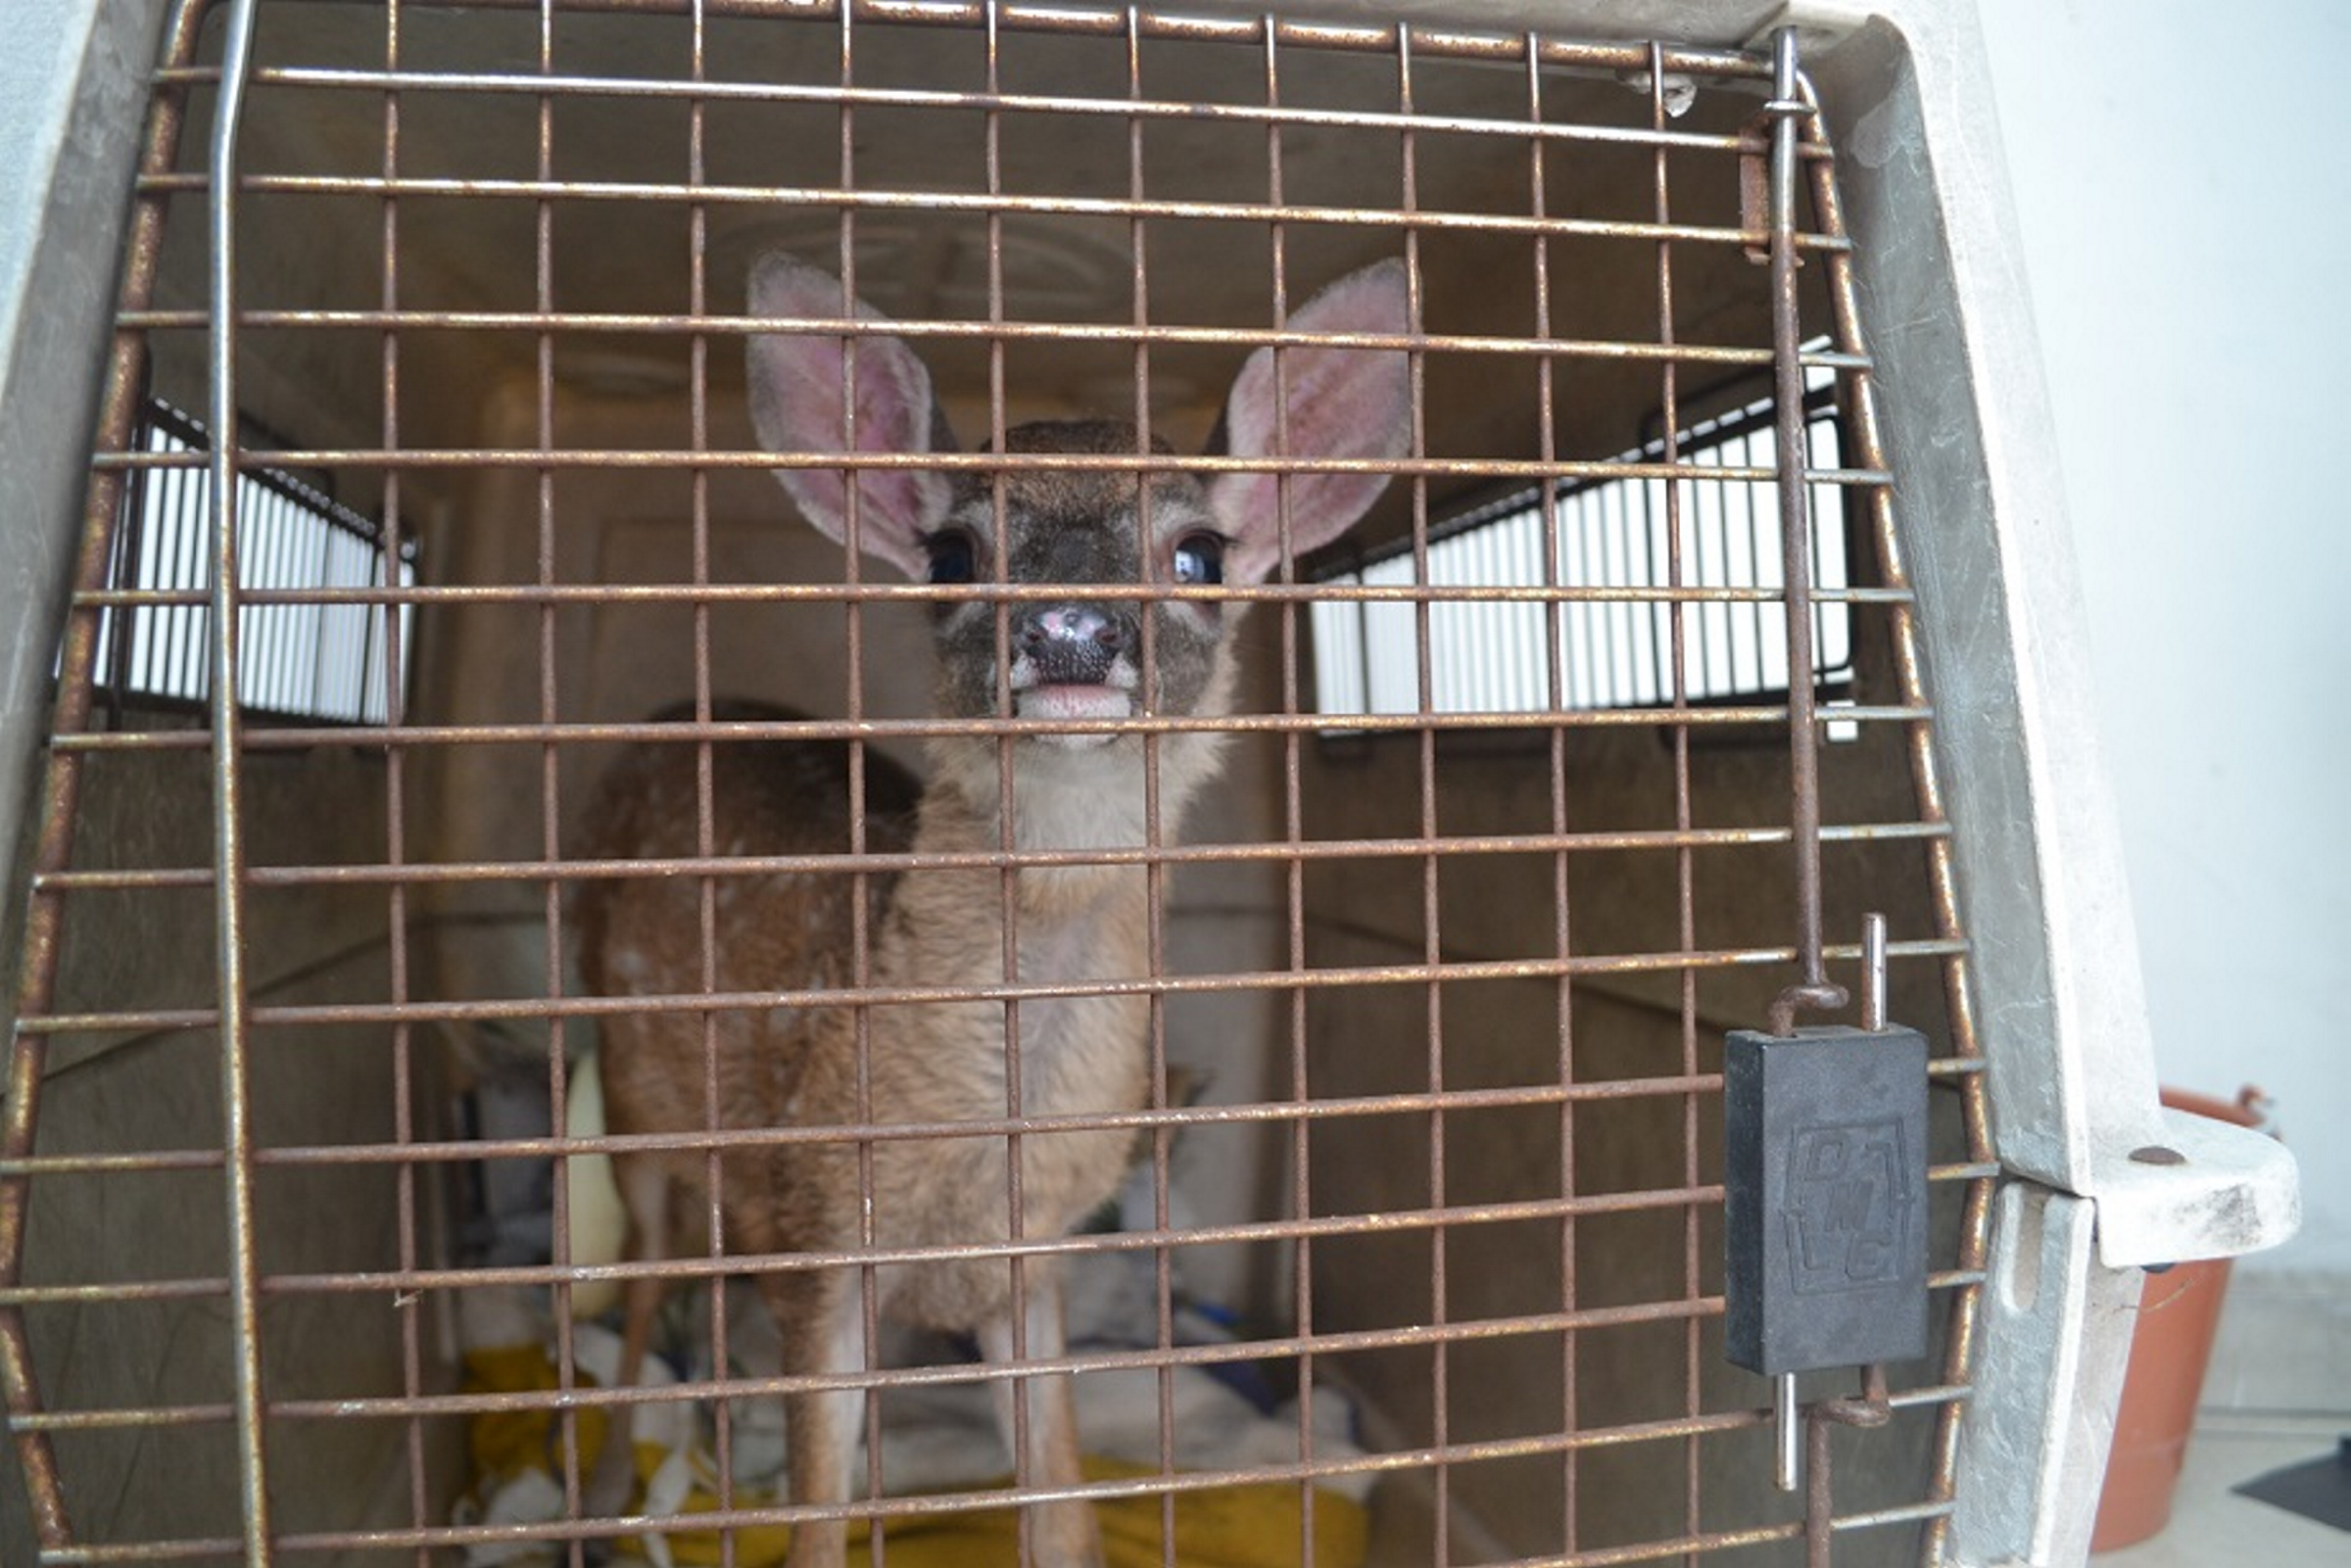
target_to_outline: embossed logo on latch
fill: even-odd
[[[1816,1125],[1800,1128],[1791,1145],[1783,1213],[1793,1289],[1799,1294],[1817,1295],[1883,1285],[1899,1278],[1909,1193],[1900,1123],[1891,1120]]]

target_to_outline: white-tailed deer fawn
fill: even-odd
[[[853,479],[856,543],[913,577],[977,588],[935,606],[939,716],[1037,720],[1011,741],[1008,776],[990,733],[935,737],[921,794],[886,757],[867,751],[864,848],[928,856],[1012,854],[1016,872],[952,867],[867,876],[867,977],[876,988],[1076,987],[1051,997],[868,1006],[775,1007],[723,1011],[715,1021],[716,1120],[722,1128],[838,1129],[839,1137],[727,1151],[718,1162],[726,1252],[735,1256],[857,1253],[866,1237],[888,1251],[1058,1238],[1112,1192],[1131,1156],[1130,1128],[1023,1130],[1016,1233],[1006,1120],[1129,1114],[1146,1101],[1146,998],[1083,989],[1150,978],[1147,872],[1135,862],[1018,867],[1023,853],[1147,849],[1145,739],[1095,721],[1227,712],[1236,602],[1087,595],[1090,585],[1252,584],[1310,549],[1346,530],[1377,496],[1409,442],[1409,360],[1402,351],[1304,342],[1259,349],[1241,368],[1224,409],[1225,451],[1267,466],[1211,473],[1009,464],[1000,472],[785,467],[778,476],[806,518],[837,541],[847,536]],[[751,413],[765,447],[800,458],[846,452],[844,341],[854,343],[854,451],[920,454],[945,440],[925,364],[898,337],[770,330],[748,340]],[[764,1272],[760,1292],[781,1325],[789,1374],[843,1383],[787,1397],[788,1481],[796,1503],[847,1500],[863,1402],[848,1382],[871,1365],[858,1267],[789,1265]],[[781,874],[717,882],[716,991],[805,993],[857,984],[852,877]],[[851,849],[851,775],[846,744],[793,740],[712,748],[712,839],[726,856],[839,854]],[[990,1363],[1064,1356],[1059,1271],[1053,1259],[1005,1257],[884,1263],[874,1285],[882,1315],[977,1337]],[[606,996],[687,996],[705,990],[697,879],[634,877],[591,884],[578,912],[588,984]],[[675,1133],[708,1126],[703,1018],[675,1010],[608,1018],[600,1050],[611,1131]],[[600,859],[683,858],[697,854],[697,748],[648,743],[614,767],[593,810],[584,853]],[[617,1160],[634,1259],[657,1259],[706,1228],[708,1156],[664,1150]],[[1312,337],[1402,334],[1408,327],[1406,269],[1390,261],[1348,275],[1293,313],[1290,329]],[[1016,1388],[1026,1387],[1026,1472],[1032,1486],[1062,1491],[1079,1485],[1079,1452],[1066,1375],[994,1382],[1009,1440]],[[827,274],[778,255],[754,267],[749,309],[770,323],[882,320]],[[1157,825],[1166,836],[1218,767],[1219,736],[1178,729],[1156,741]],[[1132,457],[1148,449],[1130,423],[1029,423],[1006,433],[1005,451]],[[1100,1542],[1089,1504],[1053,1500],[1031,1514],[1032,1557],[1052,1565],[1098,1562]],[[638,1279],[627,1288],[623,1382],[637,1379],[661,1285]],[[628,1421],[618,1414],[590,1499],[607,1509],[627,1499]],[[793,1568],[840,1563],[845,1528],[835,1519],[794,1531]],[[987,1135],[873,1138],[861,1160],[856,1128],[870,1124],[995,1123]],[[1058,596],[990,601],[999,564],[1009,583],[1067,585]],[[1278,475],[1285,459],[1371,461]]]

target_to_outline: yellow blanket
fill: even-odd
[[[1367,1516],[1361,1504],[1324,1489],[1314,1492],[1314,1550],[1310,1561],[1303,1553],[1302,1491],[1293,1483],[1264,1483],[1178,1492],[1174,1498],[1175,1562],[1185,1568],[1358,1568],[1367,1553]],[[886,1531],[886,1560],[901,1568],[1017,1568],[1017,1511],[1008,1506],[890,1521]],[[474,1417],[470,1435],[477,1495],[484,1498],[528,1470],[551,1471],[555,1418],[549,1410],[492,1412]],[[1147,1495],[1098,1503],[1108,1568],[1160,1568],[1164,1561],[1162,1497]],[[510,1392],[552,1389],[555,1370],[536,1346],[474,1352],[465,1356],[469,1392]],[[784,1561],[788,1532],[782,1525],[734,1530],[734,1560],[743,1568],[775,1568]],[[680,1530],[659,1533],[672,1563],[696,1566],[720,1562],[718,1532]],[[696,1464],[694,1484],[672,1511],[679,1516],[710,1512],[719,1505],[704,1464]],[[588,1411],[579,1416],[580,1467],[592,1467],[604,1429],[601,1412]],[[1149,1469],[1089,1457],[1085,1473],[1093,1481],[1148,1477]],[[656,1445],[640,1444],[640,1469],[647,1481],[669,1459]],[[869,1563],[867,1526],[852,1525],[851,1564]],[[737,1487],[737,1505],[752,1506],[756,1489]]]

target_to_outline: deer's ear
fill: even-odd
[[[790,330],[758,333],[748,339],[747,363],[751,418],[763,446],[780,456],[932,451],[937,417],[928,367],[899,337],[869,334],[849,337]],[[934,470],[867,469],[855,473],[860,547],[920,579],[929,568],[922,541],[943,521],[951,499],[947,477]],[[747,293],[750,314],[771,322],[887,320],[861,301],[851,305],[836,277],[778,253],[754,264]],[[787,466],[776,475],[809,522],[838,541],[846,541],[849,470]],[[854,353],[854,448],[851,439],[847,392],[849,365],[844,345]]]
[[[1397,460],[1408,452],[1411,434],[1410,357],[1402,351],[1311,346],[1259,349],[1242,367],[1229,396],[1223,421],[1227,452],[1237,457]],[[1273,572],[1281,555],[1282,499],[1286,492],[1289,546],[1293,559],[1334,539],[1359,519],[1385,487],[1389,476],[1380,472],[1292,473],[1271,471],[1222,474],[1210,485],[1210,500],[1234,546],[1226,561],[1227,575],[1241,582],[1258,582]],[[1306,333],[1397,336],[1410,331],[1408,280],[1403,261],[1391,258],[1336,280],[1290,316],[1290,329]]]

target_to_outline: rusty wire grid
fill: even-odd
[[[616,1532],[583,1502],[610,1410],[700,1407],[717,1456],[712,1509],[629,1526],[750,1562],[775,1525],[847,1514],[889,1536],[1044,1490],[891,1491],[875,1400],[851,1503],[806,1504],[733,1478],[740,1402],[812,1383],[732,1362],[727,1276],[851,1268],[875,1344],[880,1267],[947,1259],[1036,1260],[1147,1259],[1140,1340],[990,1369],[934,1358],[814,1383],[905,1393],[1039,1372],[1140,1373],[1155,1391],[1155,1457],[1084,1484],[1093,1500],[1145,1499],[1168,1563],[1190,1498],[1270,1482],[1297,1560],[1338,1561],[1367,1526],[1371,1562],[1936,1560],[1950,1503],[1993,1169],[1927,692],[1830,145],[1803,83],[1752,54],[1426,26],[1183,18],[1114,8],[661,0],[316,7],[186,1],[155,75],[23,927],[0,1177],[0,1380],[41,1563],[446,1559],[539,1544],[560,1561]],[[1060,732],[1229,738],[1228,791],[1181,842],[1148,762],[1142,845],[911,851],[867,821],[863,777],[939,737],[993,737],[1007,787],[1026,720],[934,717],[904,671],[933,604],[1021,605],[1049,589],[902,583],[799,532],[765,475],[787,469],[1223,475],[1268,465],[1200,451],[1245,354],[1321,342],[1410,354],[1414,441],[1403,460],[1287,457],[1283,471],[1391,474],[1363,533],[1415,560],[1409,586],[1338,582],[1292,558],[1253,587],[1104,586],[1104,600],[1254,605],[1236,712],[1065,721]],[[1720,1359],[1719,1031],[1841,1003],[1866,909],[1889,912],[1894,1006],[1938,1040],[1934,1359],[1870,1374],[1867,1431],[1815,1422],[1809,1504],[1771,1492],[1765,1386]],[[1148,1103],[1066,1117],[1022,1115],[1016,1023],[1001,1116],[819,1127],[722,1126],[712,1065],[699,1132],[567,1131],[575,1069],[601,1020],[845,1007],[1022,1006],[1100,994],[1145,999]],[[876,1149],[907,1140],[1048,1135],[1131,1128],[1143,1197],[1125,1228],[891,1250],[878,1242],[746,1257],[716,1240],[723,1156],[852,1142],[870,1194]],[[752,442],[742,409],[747,262],[792,248],[887,311],[800,326],[841,340],[896,334],[930,360],[970,451],[774,454]],[[241,470],[321,476],[419,568],[408,586],[236,588],[233,528],[214,593],[125,580],[116,538],[155,476],[210,465],[215,496]],[[713,1240],[659,1262],[573,1256],[573,1176],[551,1178],[542,1253],[485,1250],[476,1212],[500,1179],[657,1150],[702,1155]],[[1556,528],[1533,582],[1430,587],[1430,540],[1475,502],[1652,485],[1661,587],[1572,581]],[[240,715],[236,609],[368,605],[390,649],[375,723]],[[842,852],[745,854],[712,817],[712,758],[778,737],[847,741],[854,781]],[[1025,872],[1138,867],[1151,886],[1147,974],[1021,981],[1015,890]],[[986,985],[882,984],[864,918],[885,879],[952,870],[999,879],[1007,966]],[[1790,616],[1789,689],[1693,699],[1691,616],[1792,599],[1852,616],[1851,744],[1819,746],[1806,612]],[[581,889],[655,879],[695,887],[699,984],[648,997],[584,994],[571,950]],[[785,876],[847,880],[859,937],[841,984],[742,986],[725,978],[730,889]],[[1854,579],[1807,593],[1800,574],[1707,580],[1688,521],[1747,486],[1839,497]],[[603,1388],[581,1366],[573,1295],[648,1273],[702,1287],[706,1365],[659,1388]],[[698,770],[694,853],[622,860],[580,851],[580,806],[624,744],[693,747]],[[1349,600],[1410,609],[1419,705],[1410,713],[1317,712],[1307,610]],[[1445,606],[1529,608],[1546,618],[1546,711],[1433,711]],[[1571,707],[1562,617],[1581,604],[1654,605],[1672,654],[1669,700]],[[105,626],[213,608],[209,718],[108,697]],[[1175,1378],[1195,1371],[1270,1384],[1287,1458],[1178,1466]],[[1333,275],[1389,256],[1410,278],[1411,330],[1319,340],[1286,317]],[[557,1498],[552,1518],[483,1518],[466,1451],[497,1419],[532,1420]],[[1002,455],[980,445],[1042,411],[1150,411],[1182,451]],[[469,1315],[499,1298],[545,1309],[547,1376],[496,1388],[463,1362]],[[1778,401],[1777,461],[1703,466],[1682,435],[1758,378]],[[146,450],[132,438],[149,392],[208,409],[213,451]],[[1805,374],[1834,378],[1842,457],[1806,463]],[[1217,1279],[1227,1337],[1179,1335],[1186,1279]],[[535,1105],[535,1126],[467,1125],[485,1084]],[[1800,504],[1751,542],[1760,563],[1805,526]],[[821,719],[733,709],[736,695],[788,700]],[[1761,199],[1779,125],[1783,224]]]

